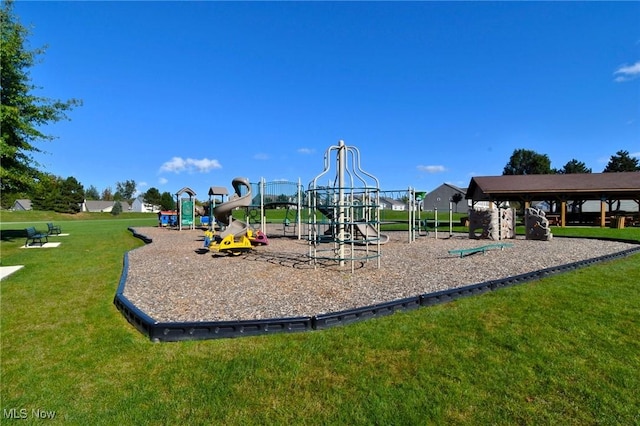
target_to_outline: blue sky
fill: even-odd
[[[188,185],[204,201],[210,186],[231,186],[232,178],[243,175],[252,181],[301,180],[305,186],[322,171],[325,151],[341,139],[360,150],[362,169],[378,177],[382,190],[413,188],[430,191],[445,182],[466,187],[473,175],[500,175],[514,149],[524,148],[548,155],[557,169],[574,157],[599,173],[618,149],[640,157],[640,2],[42,2],[20,1],[13,7],[21,22],[32,27],[31,48],[48,45],[42,61],[30,71],[34,83],[43,88],[35,93],[56,99],[80,98],[85,104],[69,113],[71,119],[45,128],[58,139],[37,146],[47,152],[36,157],[51,174],[76,177],[87,189],[91,184],[101,191],[127,179],[136,181],[140,192],[152,187],[173,193]]]

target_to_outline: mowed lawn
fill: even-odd
[[[323,331],[231,339],[155,344],[133,328],[112,304],[125,252],[142,245],[126,227],[156,224],[155,217],[95,215],[75,217],[41,214],[2,214],[1,265],[26,265],[1,283],[1,424],[24,417],[24,424],[41,424],[39,417],[54,417],[47,422],[83,425],[143,424],[158,425],[191,424],[418,424],[629,425],[640,423],[640,254],[488,294]],[[47,220],[58,224],[68,236],[50,238],[63,244],[50,249],[21,249],[25,239],[17,235],[29,225],[44,231]],[[565,228],[556,233],[640,239],[640,228],[626,229]]]

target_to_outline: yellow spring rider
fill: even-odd
[[[204,247],[221,253],[237,256],[252,250],[254,245],[264,245],[269,244],[265,234],[258,230],[255,234],[250,230],[248,230],[246,235],[243,235],[236,239],[232,234],[228,235],[219,242],[215,241],[214,232],[210,230],[205,231]]]

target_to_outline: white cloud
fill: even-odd
[[[168,183],[169,182],[167,178],[162,177],[158,179],[158,183],[161,185],[164,185]]]
[[[619,67],[614,73],[615,78],[614,79],[615,82],[623,82],[632,80],[640,76],[640,61],[638,61],[631,65],[627,65]]]
[[[300,148],[296,151],[300,154],[307,155],[315,153],[315,150],[310,148]]]
[[[640,158],[640,152],[636,152],[634,153],[630,153],[630,157],[635,157]]]
[[[420,171],[433,174],[437,173],[441,173],[447,171],[447,170],[444,166],[440,165],[420,165],[416,168]]]
[[[177,174],[185,171],[189,173],[199,172],[200,173],[205,173],[210,171],[210,170],[222,168],[218,160],[205,158],[201,159],[196,159],[188,158],[184,159],[180,157],[174,157],[169,161],[164,163],[160,168],[160,172],[173,172]]]

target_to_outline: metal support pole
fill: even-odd
[[[342,268],[344,265],[344,252],[345,230],[345,220],[344,197],[344,179],[346,158],[346,148],[343,140],[339,140],[339,147],[337,156],[338,164],[338,184],[339,188],[338,199],[338,249],[339,263]]]
[[[434,207],[434,212],[435,216],[434,221],[434,227],[435,239],[438,239],[438,211],[437,207]]]
[[[449,206],[449,236],[451,239],[453,232],[452,230],[453,226],[453,214],[452,216],[453,210],[453,203],[454,202],[450,201]]]
[[[260,206],[261,228],[262,232],[267,233],[266,228],[265,208],[263,207],[265,206],[264,201],[264,194],[266,186],[266,182],[263,176],[260,180],[260,185],[259,183],[260,191]]]

